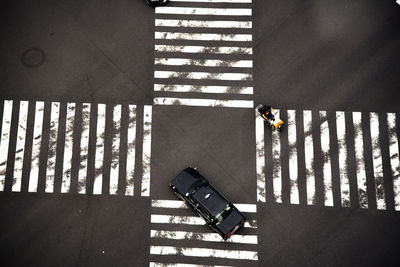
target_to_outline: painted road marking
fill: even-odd
[[[315,205],[315,186],[314,163],[314,151],[313,147],[312,126],[312,114],[311,110],[303,110],[304,130],[305,141],[304,139],[305,146],[305,154],[306,176],[306,180],[307,202],[308,205]]]
[[[183,208],[187,209],[188,207],[185,201],[179,200],[152,200],[151,204],[153,208]],[[258,207],[254,204],[240,204],[234,203],[235,207],[242,212],[251,213],[256,213]]]
[[[258,254],[256,251],[234,250],[211,249],[207,248],[189,248],[183,247],[161,246],[150,246],[150,254],[161,255],[180,255],[192,257],[204,257],[232,259],[249,260],[258,260]]]
[[[179,58],[155,58],[155,65],[159,65],[180,66],[192,66],[215,67],[223,67],[244,68],[252,68],[253,66],[253,61],[251,60],[209,60],[199,59]]]
[[[0,191],[4,191],[6,173],[9,142],[12,115],[13,101],[11,100],[4,100],[3,116],[2,121],[1,141],[0,146]]]
[[[59,122],[60,102],[51,102],[51,113],[50,122],[49,137],[48,156],[47,161],[46,180],[45,193],[54,193],[54,182],[55,176],[57,143],[58,135]]]
[[[149,265],[149,267],[232,267],[234,266],[229,266],[223,265],[225,266],[219,265],[200,265],[196,264],[178,263],[166,263],[154,262],[150,262]],[[174,0],[176,1],[178,0]]]
[[[155,22],[155,26],[158,27],[172,27],[205,28],[246,28],[251,29],[252,27],[252,22],[250,21],[220,21],[198,20],[186,20],[166,19],[156,19]]]
[[[170,2],[199,2],[216,3],[252,3],[252,0],[170,0]]]
[[[196,46],[174,45],[157,45],[159,44],[155,45],[155,51],[158,52],[184,53],[189,53],[212,54],[235,54],[252,55],[252,48],[250,47],[239,47],[217,46]]]
[[[110,178],[110,182],[109,191],[110,195],[116,195],[118,191],[119,169],[119,158],[120,144],[121,122],[121,105],[115,105],[113,108],[113,128],[112,151],[111,159]]]
[[[104,141],[106,117],[106,104],[98,104],[97,124],[96,139],[96,143],[95,166],[95,176],[93,188],[93,194],[101,194],[102,192],[103,167],[104,153]]]
[[[361,208],[368,208],[368,196],[366,174],[365,167],[364,152],[363,141],[364,141],[362,129],[362,116],[361,112],[352,112],[353,117],[354,131],[355,145],[356,167],[357,178],[358,194],[358,201]]]
[[[390,161],[393,184],[395,210],[400,212],[400,173],[399,175],[400,170],[399,149],[399,145],[397,136],[396,117],[396,113],[387,113],[387,119],[389,134],[389,145]]]
[[[143,132],[143,144],[142,165],[143,171],[142,175],[141,196],[150,196],[150,178],[151,172],[150,174],[151,160],[151,135],[152,113],[152,106],[148,105],[145,105],[144,108]]]
[[[243,244],[258,244],[257,239],[257,235],[243,235],[235,234],[231,236],[228,240],[224,241],[220,235],[216,233],[202,233],[198,232],[178,231],[155,230],[151,230],[150,234],[151,238],[161,238],[165,239],[184,240],[194,240],[212,242],[240,243]]]
[[[248,73],[230,73],[196,72],[184,72],[162,71],[155,71],[154,74],[154,78],[165,79],[177,78],[184,79],[199,79],[218,80],[241,81],[252,80],[252,74]]]
[[[63,170],[63,175],[61,189],[61,193],[70,193],[71,179],[72,158],[73,152],[73,135],[74,131],[75,111],[75,103],[68,103],[67,106],[66,124],[65,137],[64,153]]]
[[[155,11],[156,14],[169,14],[192,15],[205,15],[226,16],[251,16],[252,14],[252,9],[250,8],[204,8],[182,7],[162,6],[156,8]]]
[[[257,183],[257,202],[266,202],[266,189],[265,164],[265,160],[264,137],[264,121],[259,115],[258,117],[257,110],[255,114],[256,118],[255,126],[256,146],[256,161]]]
[[[349,180],[347,170],[347,162],[348,158],[347,154],[346,135],[345,112],[341,111],[336,111],[336,125],[337,131],[338,149],[339,171],[340,186],[341,196],[341,203],[342,207],[350,207],[351,202],[350,201],[350,191]]]
[[[203,93],[234,94],[249,94],[249,95],[253,94],[253,87],[221,86],[204,86],[192,85],[170,84],[154,84],[154,91],[157,92],[190,92]]]
[[[371,136],[372,154],[374,174],[377,209],[383,210],[386,209],[385,193],[384,184],[383,173],[382,158],[380,145],[378,113],[374,112],[370,112],[370,126]]]
[[[330,143],[329,128],[327,116],[327,111],[319,111],[320,119],[320,123],[321,121],[320,127],[321,145],[321,149],[323,161],[323,172],[324,194],[324,202],[325,206],[333,206],[333,201],[332,178],[331,162],[330,149]]]
[[[90,124],[90,120],[91,114],[90,116],[91,104],[89,103],[83,103],[82,108],[82,121],[81,125],[82,129],[81,131],[80,148],[80,152],[78,180],[78,194],[86,194],[87,172],[88,159],[89,143]]]
[[[134,195],[134,184],[135,162],[136,139],[136,105],[129,105],[129,113],[128,132],[127,136],[128,140],[127,144],[128,148],[127,150],[126,179],[126,186],[125,195],[132,196]]]
[[[31,166],[29,178],[28,192],[37,192],[39,177],[39,165],[40,155],[42,136],[43,125],[44,113],[44,102],[40,101],[37,101],[35,106],[34,127],[33,135],[32,154]]]
[[[179,105],[196,106],[200,106],[223,107],[227,107],[248,108],[253,108],[254,104],[254,102],[253,101],[245,100],[228,100],[206,99],[199,99],[179,98],[161,97],[158,97],[154,98],[154,104],[157,105]]]
[[[281,159],[280,157],[281,153],[280,138],[280,134],[278,131],[274,130],[272,133],[272,163],[273,173],[272,171],[273,178],[272,176],[273,182],[273,191],[274,201],[278,203],[282,203],[282,180],[281,163]],[[279,110],[275,108],[276,114],[279,114]]]
[[[155,39],[172,40],[184,40],[207,41],[220,41],[243,42],[251,42],[252,40],[252,35],[250,34],[231,34],[225,33],[227,34],[207,33],[190,33],[170,32],[155,32]]]
[[[296,145],[297,147],[296,126],[296,114],[295,110],[288,110],[287,113],[288,120],[287,122],[288,126],[288,130],[289,160],[289,167],[290,189],[290,204],[299,204],[299,200],[298,177],[298,169],[297,154],[297,150]]]
[[[22,175],[23,167],[24,156],[26,135],[27,122],[29,103],[28,101],[20,101],[19,114],[18,124],[17,137],[15,155],[14,166],[14,170],[12,190],[14,192],[20,192],[21,190]]]

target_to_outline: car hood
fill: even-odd
[[[216,227],[219,231],[223,233],[224,237],[226,235],[234,229],[245,217],[235,208],[229,215],[229,216],[225,218],[222,222],[217,225],[216,226]]]

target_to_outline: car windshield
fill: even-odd
[[[186,196],[192,195],[201,187],[206,184],[208,183],[203,179],[200,180],[195,182],[190,188],[186,194]]]
[[[229,203],[228,203],[225,208],[225,209],[220,212],[220,213],[216,215],[215,219],[216,219],[218,225],[221,222],[231,213],[232,209]]]

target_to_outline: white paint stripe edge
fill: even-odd
[[[96,142],[95,165],[95,177],[93,187],[93,194],[101,194],[102,192],[103,167],[104,153],[104,136],[105,132],[106,114],[106,104],[98,104],[97,124],[96,135]]]
[[[238,243],[245,244],[258,244],[257,235],[243,235],[235,234],[231,236],[228,240],[224,240],[219,234],[215,233],[203,233],[197,232],[177,231],[155,230],[151,230],[150,237],[153,238],[171,239],[176,240],[196,240],[210,242]]]
[[[325,206],[333,206],[333,201],[332,178],[331,162],[330,149],[330,143],[329,126],[327,116],[327,111],[319,111],[320,121],[320,133],[321,149],[323,164],[323,173],[324,195],[324,202]]]
[[[195,264],[177,263],[166,263],[154,262],[150,262],[149,265],[149,267],[233,267],[235,266],[231,266],[223,265],[225,266],[219,265],[199,265]]]
[[[314,164],[314,154],[313,143],[312,130],[311,132],[312,126],[312,112],[309,110],[304,110],[303,113],[304,122],[305,148],[305,155],[306,177],[307,205],[315,205],[315,187]]]
[[[198,20],[183,20],[163,19],[156,19],[155,22],[155,26],[158,27],[181,27],[212,28],[244,28],[251,29],[252,27],[252,22],[250,21],[220,21]]]
[[[90,113],[91,107],[91,103],[82,103],[82,124],[81,122],[82,131],[81,129],[80,148],[79,170],[78,177],[78,194],[86,194],[86,182],[87,174],[88,156],[89,145],[90,123],[90,119],[91,115]]]
[[[180,200],[152,200],[151,204],[153,208],[188,208],[188,207],[184,201]],[[234,204],[235,207],[242,212],[252,213],[256,213],[257,211],[257,205],[255,204]]]
[[[199,53],[206,54],[204,53],[215,54],[237,54],[252,55],[252,48],[250,47],[241,47],[213,46],[215,47],[207,46],[195,46],[175,45],[155,45],[155,51],[158,52],[168,52],[191,53]]]
[[[250,100],[228,100],[206,99],[200,99],[178,98],[156,97],[153,101],[155,105],[176,105],[199,106],[222,107],[226,107],[249,108],[253,108],[254,104],[254,102]]]
[[[110,174],[110,182],[109,191],[110,195],[116,195],[118,191],[119,169],[119,158],[120,144],[121,122],[121,105],[115,105],[113,108],[113,128],[112,151],[111,161]]]
[[[39,166],[42,135],[43,126],[44,110],[44,102],[38,101],[36,103],[34,121],[34,129],[33,134],[32,151],[31,166],[29,178],[28,192],[37,192],[39,175]]]
[[[200,2],[217,3],[252,3],[252,0],[170,0],[170,2]]]
[[[389,144],[390,162],[392,174],[393,181],[394,201],[396,211],[400,211],[400,173],[399,175],[400,169],[399,150],[399,146],[398,139],[396,129],[396,113],[387,113],[387,119],[389,134]]]
[[[144,108],[143,131],[143,147],[142,162],[142,166],[143,170],[142,175],[141,196],[150,196],[150,178],[151,156],[151,134],[152,112],[152,106],[148,105],[145,105]]]
[[[337,131],[338,149],[339,171],[340,182],[341,198],[341,203],[342,207],[350,207],[351,202],[350,201],[350,192],[349,179],[347,171],[347,154],[346,135],[345,112],[339,110],[336,114],[336,123]]]
[[[234,73],[200,72],[184,72],[164,71],[154,71],[154,78],[165,79],[170,79],[174,78],[181,79],[198,79],[217,80],[240,81],[245,81],[252,80],[252,74],[250,73]]]
[[[125,195],[132,196],[134,195],[134,183],[135,165],[135,161],[136,139],[136,105],[129,105],[129,117],[128,130],[127,139],[128,137],[127,144],[128,148],[127,149],[127,160],[126,169],[127,167],[126,174],[126,186]]]
[[[155,11],[156,14],[170,14],[193,15],[208,15],[229,16],[251,16],[252,14],[252,9],[250,8],[210,8],[182,7],[162,6],[156,8]]]
[[[250,34],[229,34],[207,33],[191,33],[169,32],[157,32],[156,30],[155,35],[155,39],[168,40],[186,40],[209,41],[220,41],[243,42],[251,42],[252,40],[252,35]]]
[[[258,260],[258,254],[256,251],[234,250],[211,249],[207,248],[187,248],[183,247],[161,246],[150,246],[150,254],[155,255],[176,255],[194,257],[203,257],[232,259],[251,260]]]
[[[178,58],[155,58],[155,65],[181,66],[192,66],[215,67],[219,67],[242,68],[252,68],[253,66],[253,61],[251,60],[223,60],[205,59],[207,60],[201,59]]]
[[[266,192],[265,165],[264,132],[264,123],[262,117],[258,116],[256,110],[255,115],[255,128],[256,150],[256,157],[257,191],[257,202],[266,202]]]
[[[154,84],[154,91],[163,92],[184,92],[207,93],[216,93],[221,94],[225,93],[230,94],[253,94],[253,87],[244,87],[222,86],[210,86],[188,85],[166,84]]]
[[[373,166],[374,172],[375,186],[376,198],[377,210],[385,210],[386,208],[385,194],[383,176],[383,170],[381,150],[380,144],[379,131],[379,126],[378,113],[374,112],[370,112],[370,130],[371,134],[372,154]]]
[[[151,217],[151,223],[166,224],[176,224],[197,225],[206,225],[206,222],[201,217],[191,216],[178,216],[170,215],[152,214]],[[244,228],[249,228],[253,229],[257,228],[257,221],[255,220],[249,220],[244,223]]]
[[[297,154],[297,150],[296,145],[297,147],[296,126],[296,110],[287,110],[288,122],[288,129],[289,161],[289,166],[290,188],[290,204],[299,204],[299,200],[298,179],[298,169]]]
[[[61,188],[61,193],[69,193],[71,184],[71,168],[72,164],[73,146],[73,134],[74,130],[75,110],[75,103],[68,103],[67,108],[65,134],[64,154],[63,165],[63,174]]]
[[[272,139],[272,150],[273,172],[273,178],[272,176],[273,182],[273,191],[274,201],[278,203],[282,203],[282,183],[281,162],[280,156],[281,154],[280,138],[280,134],[278,131],[274,130],[271,135]],[[279,111],[280,110],[276,109],[275,110],[278,115]]]
[[[5,179],[7,164],[8,151],[10,134],[11,122],[12,117],[13,101],[11,100],[4,100],[4,105],[2,123],[2,127],[0,149],[0,191],[4,191],[5,183]]]
[[[361,112],[352,112],[353,119],[354,131],[355,150],[356,164],[356,174],[357,178],[358,196],[359,204],[361,208],[368,208],[368,196],[366,176],[365,166],[364,153],[363,143],[362,120]]]
[[[19,115],[18,124],[17,136],[14,165],[13,183],[12,188],[12,192],[20,192],[21,190],[22,176],[24,156],[25,146],[26,134],[27,122],[29,103],[28,101],[20,101]]]
[[[54,183],[56,163],[57,139],[58,134],[59,122],[60,102],[51,102],[51,110],[50,127],[49,131],[50,135],[49,139],[48,154],[46,176],[46,182],[45,193],[53,193],[54,189]]]

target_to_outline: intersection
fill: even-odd
[[[400,124],[398,99],[399,69],[399,38],[400,10],[394,1],[320,2],[228,0],[174,0],[166,7],[148,8],[143,1],[116,1],[112,6],[106,1],[78,4],[39,2],[35,5],[25,2],[8,4],[4,22],[2,47],[12,47],[11,53],[4,53],[1,87],[0,193],[3,234],[0,239],[0,248],[9,265],[156,266],[309,266],[397,265],[396,248],[400,233],[398,229],[400,204],[399,150]],[[168,183],[179,171],[188,166],[196,166],[218,188],[243,211],[249,220],[244,229],[225,243],[171,193]],[[253,111],[258,103],[270,104],[278,109],[287,126],[282,133],[271,131]],[[30,46],[46,53],[43,62],[25,52]],[[31,60],[32,66],[21,63],[21,53],[25,61]]]

